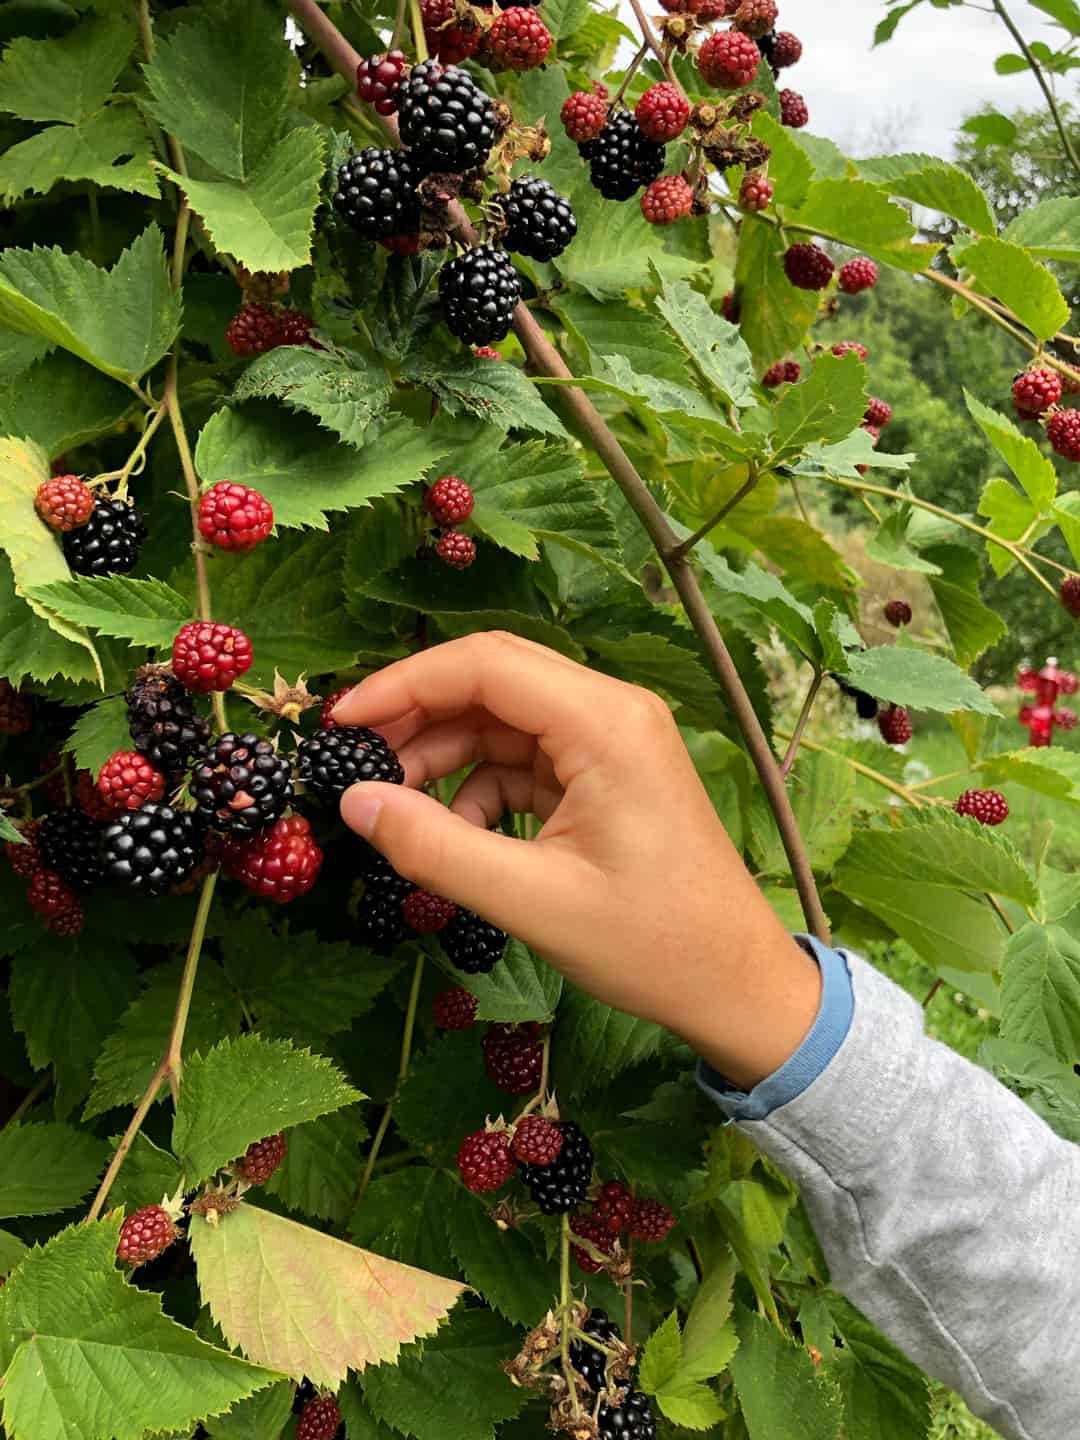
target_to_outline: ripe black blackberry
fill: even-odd
[[[584,1202],[592,1178],[593,1166],[593,1151],[590,1143],[578,1124],[572,1121],[559,1121],[559,1127],[563,1136],[563,1147],[555,1161],[544,1167],[527,1165],[521,1167],[522,1177],[533,1199],[544,1215],[566,1214]]]
[[[463,973],[471,975],[490,972],[502,956],[507,943],[507,934],[472,912],[460,906],[454,918],[438,935],[439,943],[450,962]]]
[[[577,221],[569,200],[558,193],[546,179],[524,176],[512,182],[509,192],[497,199],[508,225],[503,244],[509,249],[538,261],[551,261],[565,250],[577,232]]]
[[[755,42],[760,53],[772,70],[775,77],[779,68],[776,63],[777,39],[777,33],[773,30],[763,35],[755,37]]]
[[[657,1430],[656,1422],[647,1396],[642,1392],[630,1391],[621,1405],[615,1407],[602,1402],[597,1416],[598,1429],[603,1440],[656,1440]]]
[[[569,1357],[572,1365],[595,1393],[605,1386],[607,1357],[604,1352],[582,1340],[575,1340],[570,1344]],[[612,1341],[618,1341],[622,1339],[620,1327],[601,1309],[593,1308],[582,1327],[585,1334],[592,1336],[602,1344],[610,1345]]]
[[[411,937],[411,932],[404,918],[401,905],[404,895],[387,888],[373,887],[369,884],[357,907],[356,924],[358,936],[362,943],[379,955],[389,955],[398,944]],[[409,882],[403,882],[406,894],[412,888]]]
[[[229,732],[218,738],[204,760],[193,771],[190,790],[200,817],[219,831],[242,838],[253,836],[280,817],[293,794],[290,762],[277,754],[272,742],[252,734],[239,735]]]
[[[77,805],[51,811],[43,818],[38,835],[37,846],[43,868],[58,874],[73,888],[87,888],[99,882],[103,873],[100,851],[102,826],[93,820]]]
[[[380,734],[366,727],[350,726],[336,726],[330,730],[322,730],[303,740],[298,747],[299,776],[316,794],[335,799],[353,784],[364,781],[378,781],[397,784],[403,784],[404,773],[395,753]]]
[[[99,498],[88,521],[78,528],[62,535],[63,551],[70,569],[78,575],[99,577],[117,573],[128,573],[135,567],[141,545],[146,538],[147,531],[142,514],[126,502],[118,499]]]
[[[415,186],[420,177],[407,152],[391,149],[367,148],[358,152],[340,167],[334,202],[335,209],[357,233],[373,241],[393,234],[415,233],[419,228],[422,213]]]
[[[506,253],[485,244],[469,250],[445,264],[439,272],[439,292],[447,327],[455,337],[471,345],[486,345],[505,338],[511,327],[514,310],[521,296],[520,278]]]
[[[169,672],[150,666],[126,692],[129,731],[135,749],[168,777],[176,776],[205,754],[210,732],[209,722],[196,713],[193,698]]]
[[[162,804],[148,803],[137,810],[127,812],[115,823],[106,827],[102,842],[102,854],[105,878],[127,886],[133,890],[154,895],[181,881],[195,868],[203,853],[204,837],[203,827],[193,815]]]
[[[458,174],[482,166],[490,152],[496,133],[496,116],[491,100],[474,82],[468,74],[455,66],[445,66],[436,60],[429,60],[414,67],[398,90],[398,115],[401,140],[420,176],[440,171]]]
[[[641,130],[635,115],[628,111],[619,111],[613,114],[597,138],[579,147],[580,153],[590,162],[590,181],[603,197],[612,200],[625,200],[659,177],[664,167],[665,155],[664,146],[648,139]]]

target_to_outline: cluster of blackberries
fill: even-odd
[[[534,1115],[518,1127],[519,1131],[529,1124],[543,1126],[544,1136],[534,1136],[526,1129],[523,1145],[519,1145],[518,1134],[502,1127],[486,1128],[467,1136],[461,1143],[457,1157],[458,1170],[467,1189],[477,1194],[497,1190],[519,1171],[533,1201],[544,1215],[558,1215],[570,1213],[585,1201],[593,1173],[593,1151],[589,1140],[576,1122],[546,1120]],[[521,1159],[520,1155],[532,1155],[535,1159]]]
[[[40,518],[52,529],[60,534],[65,557],[72,572],[79,575],[99,577],[114,574],[126,574],[134,569],[147,532],[143,516],[126,500],[96,494],[77,476],[68,474],[54,477],[40,484],[35,497],[35,507]]]
[[[655,1440],[658,1428],[648,1398],[644,1393],[630,1388],[618,1405],[601,1400],[597,1414],[598,1427],[603,1440]],[[597,1394],[607,1388],[607,1356],[603,1350],[583,1339],[572,1341],[569,1352],[571,1364],[591,1391]],[[603,1310],[593,1308],[581,1328],[583,1333],[609,1349],[622,1340],[621,1328]]]

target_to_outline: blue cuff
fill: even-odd
[[[800,935],[796,939],[817,960],[822,976],[822,993],[819,1009],[814,1024],[799,1048],[780,1068],[760,1082],[748,1093],[737,1090],[718,1072],[704,1061],[698,1060],[697,1082],[732,1121],[761,1120],[802,1094],[825,1070],[847,1036],[854,1012],[854,992],[846,958],[843,953],[829,948],[813,937]]]

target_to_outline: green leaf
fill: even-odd
[[[457,1032],[443,1036],[414,1059],[395,1112],[395,1120],[407,1143],[432,1162],[452,1167],[461,1137],[475,1129],[485,1114],[497,1115],[505,1108],[506,1097],[487,1077],[475,1037],[468,1032]]]
[[[306,1376],[315,1384],[336,1390],[350,1368],[362,1371],[368,1366],[397,1361],[401,1345],[434,1331],[463,1292],[461,1284],[365,1251],[273,1213],[244,1204],[212,1226],[200,1215],[191,1216],[189,1238],[202,1296],[230,1346],[239,1346],[247,1357],[299,1380]],[[445,1329],[428,1346],[436,1346]]]
[[[100,110],[112,91],[132,49],[135,37],[130,21],[112,16],[91,17],[60,38],[37,40],[18,37],[7,46],[0,61],[0,110],[7,111],[24,120],[77,122]]]
[[[969,117],[959,128],[963,131],[972,134],[979,145],[1014,145],[1018,132],[1015,123],[999,113],[993,112]]]
[[[19,374],[0,380],[0,432],[30,438],[52,458],[114,429],[130,407],[132,400],[130,391],[62,351],[51,355]]]
[[[806,150],[793,139],[789,130],[778,122],[765,110],[759,110],[753,116],[751,128],[754,136],[768,144],[771,151],[768,174],[774,186],[776,204],[797,207],[804,202],[815,168]]]
[[[830,870],[845,852],[852,838],[852,815],[855,797],[855,771],[842,757],[823,754],[802,754],[794,767],[791,796],[800,830],[805,837],[813,869],[823,872]],[[755,789],[751,798],[750,819],[754,855],[763,873],[770,875],[786,875],[788,866],[782,840],[763,792]]]
[[[500,1363],[513,1357],[520,1341],[515,1332],[495,1315],[475,1310],[461,1312],[420,1350],[404,1354],[396,1366],[383,1365],[364,1374],[362,1383],[365,1400],[375,1415],[400,1432],[419,1440],[494,1440],[495,1426],[517,1414],[528,1400],[527,1392],[510,1384],[501,1370]]]
[[[700,1431],[713,1430],[726,1417],[727,1413],[712,1390],[701,1383],[678,1377],[660,1390],[655,1398],[663,1414],[677,1426],[687,1429]]]
[[[741,303],[740,330],[759,366],[764,367],[792,351],[801,344],[818,312],[818,295],[792,287],[786,277],[782,263],[785,246],[776,227],[748,214],[741,222],[735,274],[735,291]]]
[[[259,0],[227,0],[209,9],[181,16],[181,23],[157,37],[154,59],[143,68],[151,96],[150,108],[163,129],[226,178],[249,181],[267,157],[282,128],[287,102],[291,58],[285,34],[270,8]]]
[[[892,511],[874,534],[866,540],[866,553],[878,563],[888,565],[894,568],[929,575],[940,575],[940,568],[914,549],[908,538],[908,529],[912,514],[911,506],[904,505]]]
[[[561,974],[531,952],[520,941],[511,940],[502,961],[490,973],[471,976],[457,975],[458,982],[478,999],[477,1019],[481,1021],[516,1023],[552,1020],[557,1009],[563,986]]]
[[[829,1305],[844,1346],[833,1351],[833,1371],[839,1378],[843,1396],[847,1440],[926,1440],[932,1420],[928,1384],[917,1368],[852,1307],[837,1296],[829,1295]]]
[[[238,1403],[224,1415],[211,1421],[205,1429],[210,1440],[266,1440],[269,1436],[279,1437],[291,1415],[294,1393],[294,1387],[283,1380]]]
[[[1010,937],[1006,951],[1002,981],[1002,1038],[1031,1044],[1071,1065],[1080,1049],[1080,941],[1061,925],[1043,926],[1031,922]]]
[[[986,782],[992,784],[1013,782],[1054,799],[1080,801],[1080,755],[1060,748],[1027,748],[1019,751],[990,756],[980,764],[980,771]]]
[[[912,648],[896,646],[881,646],[848,655],[847,679],[857,688],[865,691],[881,701],[941,712],[970,711],[981,714],[996,715],[1000,713],[980,687],[953,663],[943,657]]]
[[[1021,433],[1012,421],[985,406],[972,395],[965,391],[965,398],[970,414],[1022,486],[1036,513],[1041,514],[1047,510],[1055,499],[1057,488],[1056,472],[1052,463],[1041,451],[1033,439]]]
[[[237,1038],[223,1040],[204,1056],[198,1054],[185,1065],[184,1082],[174,1121],[172,1147],[181,1160],[190,1184],[205,1178],[243,1154],[249,1144],[265,1136],[331,1112],[364,1098],[326,1058],[295,1048],[284,1040],[268,1040],[253,1032]]]
[[[1006,304],[1038,340],[1048,340],[1067,323],[1071,312],[1051,272],[1018,244],[993,238],[983,238],[972,244],[965,244],[960,264],[973,275],[978,286],[982,291]]]
[[[1037,9],[1048,15],[1060,24],[1073,36],[1080,35],[1080,9],[1075,0],[1030,0],[1031,4]]]
[[[1027,498],[1010,482],[1000,478],[987,481],[979,500],[979,513],[988,518],[990,532],[1009,540],[1015,540],[1026,534],[1029,540],[1037,539],[1053,526],[1049,519],[1040,522],[1038,513]],[[988,546],[988,555],[994,572],[1000,576],[1008,573],[1016,563],[1014,557],[1006,550],[991,543]]]
[[[79,577],[30,588],[26,596],[68,622],[128,641],[132,645],[169,651],[178,628],[193,616],[188,601],[161,581],[114,575],[105,577]]]
[[[590,352],[595,363],[601,356],[620,355],[637,375],[652,375],[677,383],[685,383],[690,373],[690,364],[683,350],[666,330],[657,325],[655,316],[649,311],[625,302],[610,300],[600,301],[583,293],[564,290],[551,297],[551,303],[559,317],[578,342]]]
[[[567,447],[533,441],[503,448],[469,478],[476,501],[470,523],[511,552],[532,560],[539,558],[539,540],[615,560],[621,558],[614,522],[594,482],[585,481],[581,458]]]
[[[566,1062],[572,1067],[571,1091],[577,1095],[594,1086],[602,1086],[622,1071],[653,1057],[662,1046],[664,1033],[659,1026],[616,1010],[569,985],[564,991],[555,1038],[557,1061],[554,1072],[564,1077]]]
[[[394,1440],[398,1433],[375,1418],[364,1402],[359,1383],[351,1379],[346,1382],[338,1393],[337,1398],[350,1440]]]
[[[712,726],[723,702],[715,679],[704,667],[697,655],[661,635],[632,633],[624,636],[608,638],[594,635],[588,637],[587,646],[600,660],[599,668],[630,683],[642,684],[656,690],[678,708],[679,723]]]
[[[369,505],[376,497],[395,494],[416,481],[439,459],[442,452],[429,435],[401,416],[392,417],[374,442],[361,451],[335,442],[310,418],[286,415],[266,404],[219,412],[202,428],[194,457],[200,477],[208,485],[223,480],[250,485],[271,501],[277,526],[329,529],[328,513]]]
[[[1021,211],[1010,224],[1004,233],[1004,238],[1039,258],[1074,262],[1080,259],[1080,196],[1057,196],[1042,201]]]
[[[599,198],[586,176],[570,196],[580,226],[574,241],[556,263],[564,280],[570,287],[579,287],[598,300],[623,296],[631,290],[651,289],[654,283],[653,264],[667,275],[684,276],[698,268],[697,263],[680,260],[665,253],[663,235],[645,221],[637,204],[613,206]]]
[[[365,444],[373,421],[385,412],[393,393],[392,381],[382,365],[356,352],[288,346],[275,348],[254,360],[235,387],[233,399],[239,402],[250,399],[280,399],[293,410],[306,412],[347,443],[359,449]]]
[[[65,1124],[54,1123],[26,1123],[6,1127],[0,1134],[0,1218],[51,1214],[68,1209],[77,1204],[99,1180],[107,1151],[104,1143],[95,1136]]]
[[[541,399],[535,386],[518,366],[507,361],[474,356],[466,352],[436,362],[420,356],[410,356],[403,368],[403,378],[429,389],[438,397],[444,410],[451,415],[470,415],[505,429],[523,429],[566,439],[566,430],[556,415]]]
[[[1060,1135],[1074,1144],[1080,1143],[1080,1080],[1071,1064],[1051,1059],[1042,1048],[1032,1044],[997,1038],[982,1042],[977,1057],[978,1062],[991,1069],[998,1079],[1021,1098]]]
[[[76,768],[89,770],[95,777],[107,759],[118,750],[128,749],[131,744],[125,700],[118,696],[103,700],[85,710],[76,721],[63,747],[64,752],[74,755]]]
[[[455,1188],[453,1200],[446,1213],[450,1244],[466,1278],[491,1307],[513,1324],[532,1327],[549,1307],[558,1284],[556,1264],[540,1255],[526,1233],[519,1229],[500,1229],[482,1204]]]
[[[177,1430],[187,1434],[198,1421],[221,1412],[279,1377],[205,1343],[161,1312],[161,1297],[130,1284],[114,1263],[120,1223],[118,1216],[95,1224],[69,1227],[30,1254],[4,1287],[5,1328],[10,1330],[16,1349],[4,1378],[3,1411],[5,1428],[12,1437],[33,1435],[35,1440],[70,1440],[71,1436],[109,1435],[116,1440],[140,1440],[145,1431]]]
[[[354,1205],[361,1147],[368,1133],[362,1114],[355,1106],[294,1127],[289,1132],[285,1159],[264,1187],[266,1193],[276,1196],[285,1207],[306,1216],[325,1220],[340,1227],[347,1219]]]
[[[1080,492],[1072,491],[1059,497],[1052,507],[1052,514],[1057,523],[1075,564],[1080,565]]]
[[[752,407],[756,402],[753,390],[754,377],[750,353],[738,329],[715,312],[704,297],[683,280],[664,286],[655,303],[657,308],[702,374],[733,404],[742,408]]]
[[[169,283],[160,230],[150,224],[109,270],[101,269],[80,255],[68,254],[58,248],[8,249],[0,256],[0,323],[22,334],[38,335],[65,349],[114,379],[129,383],[138,379],[164,356],[179,331],[181,300]]]
[[[858,161],[861,175],[890,193],[957,219],[977,234],[994,235],[997,228],[989,202],[981,189],[967,172],[937,157],[920,154],[902,154]]]
[[[819,1379],[807,1350],[789,1340],[765,1320],[738,1306],[735,1313],[740,1343],[730,1365],[749,1440],[837,1440],[842,1418],[835,1394]]]
[[[179,1163],[169,1151],[161,1149],[140,1132],[135,1139],[109,1193],[109,1207],[119,1206],[131,1214],[149,1201],[173,1196],[180,1187],[182,1179]],[[122,1138],[119,1134],[110,1138],[110,1147],[114,1153]]]
[[[655,1395],[666,1383],[674,1378],[679,1369],[682,1356],[682,1338],[677,1310],[673,1310],[662,1324],[649,1336],[641,1356],[638,1384],[646,1394]]]
[[[455,1205],[478,1203],[453,1180],[447,1170],[422,1165],[408,1167],[376,1177],[365,1194],[362,1205],[353,1208],[349,1223],[349,1236],[363,1247],[441,1274],[458,1277],[460,1268],[453,1255],[447,1231],[447,1219]]]
[[[310,263],[314,224],[323,169],[323,137],[316,128],[304,127],[291,130],[263,159],[244,181],[195,180],[159,164],[158,168],[183,191],[217,248],[253,271],[290,271]]]
[[[158,198],[159,184],[151,164],[153,154],[150,138],[136,110],[117,104],[72,126],[52,125],[0,154],[0,193],[11,204],[28,192],[46,194],[60,181],[90,181],[99,186]]]
[[[978,556],[971,550],[960,546],[951,545],[934,547],[925,552],[927,563],[933,561],[936,573],[930,576],[929,582],[959,664],[966,668],[1007,634],[1008,627],[1000,615],[982,602],[979,589],[982,568]]]
[[[881,190],[866,181],[848,178],[823,178],[811,182],[806,202],[790,217],[792,222],[828,237],[832,237],[886,264],[911,272],[918,272],[925,268],[940,248],[938,244],[919,244],[912,242],[916,230],[906,209],[890,200]]]
[[[23,1259],[29,1252],[28,1247],[17,1237],[5,1231],[0,1230],[0,1279],[6,1278],[10,1273]]]
[[[842,356],[824,355],[817,358],[806,381],[785,387],[774,409],[773,456],[778,460],[797,454],[809,444],[815,442],[828,443],[843,440],[860,424],[866,409],[865,366],[854,353]]]

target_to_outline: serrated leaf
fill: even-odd
[[[1076,262],[1080,257],[1080,196],[1056,196],[1024,209],[1015,217],[1004,233],[1005,239],[1025,248],[1030,254],[1041,258]]]
[[[39,335],[74,354],[107,375],[126,383],[139,379],[167,352],[179,331],[181,299],[171,288],[165,262],[161,232],[152,224],[124,251],[111,270],[103,270],[78,254],[68,254],[58,248],[8,249],[0,256],[0,323],[22,334]]]
[[[507,361],[475,356],[465,353],[435,361],[418,355],[409,357],[403,369],[403,378],[431,390],[440,400],[445,410],[452,415],[470,415],[505,429],[522,429],[566,439],[567,432],[555,413],[543,402],[535,386],[517,365]]]
[[[601,199],[585,176],[575,188],[570,198],[580,225],[574,241],[556,263],[566,285],[579,287],[598,300],[625,295],[629,291],[651,288],[654,283],[653,264],[667,275],[684,276],[698,268],[697,264],[665,254],[663,236],[643,219],[639,205],[633,204],[612,206]]]
[[[514,1331],[490,1311],[461,1311],[423,1348],[404,1354],[396,1367],[383,1365],[365,1374],[362,1384],[365,1400],[377,1417],[414,1440],[494,1440],[496,1425],[516,1415],[528,1401],[527,1391],[509,1384],[499,1363],[512,1357],[520,1340]]]
[[[277,526],[329,529],[328,513],[369,505],[375,498],[395,494],[416,481],[439,459],[442,452],[430,436],[403,417],[393,417],[372,444],[361,451],[335,443],[311,418],[285,415],[265,403],[238,410],[225,410],[212,417],[200,434],[195,456],[199,476],[206,485],[224,480],[251,485],[271,501]]]
[[[856,355],[850,353],[841,357],[822,355],[817,358],[806,380],[794,385],[785,386],[774,410],[773,450],[776,460],[797,454],[809,444],[839,442],[859,426],[866,409],[865,366]]]
[[[972,550],[959,546],[938,546],[927,550],[924,557],[936,572],[930,576],[929,582],[959,664],[967,668],[988,648],[1005,636],[1008,627],[1002,617],[983,603],[979,590],[981,571],[979,557]]]
[[[979,499],[978,510],[990,522],[987,528],[994,534],[1008,540],[1016,540],[1025,535],[1030,540],[1038,538],[1050,528],[1053,522],[1049,519],[1040,522],[1038,513],[1028,499],[1011,482],[1001,478],[994,478],[986,482]],[[999,576],[1007,574],[1016,564],[1014,557],[1002,547],[988,543],[988,557],[995,573]]]
[[[842,1417],[836,1397],[818,1377],[808,1352],[761,1318],[738,1305],[736,1315],[740,1343],[730,1365],[749,1440],[837,1440]]]
[[[1063,1062],[1072,1063],[1080,1049],[1080,941],[1061,925],[1043,926],[1030,922],[1008,939],[1002,978],[1002,1038],[1035,1045]]]
[[[789,130],[778,122],[765,110],[759,110],[753,116],[751,128],[755,137],[765,142],[771,149],[768,174],[775,190],[776,204],[797,207],[804,202],[815,168],[806,150],[792,138]]]
[[[99,110],[111,93],[115,83],[130,54],[136,36],[129,20],[113,16],[89,17],[63,37],[40,40],[20,37],[9,42],[0,61],[0,108],[24,120],[77,122]]]
[[[198,1421],[226,1409],[279,1377],[209,1345],[162,1313],[160,1297],[129,1284],[114,1262],[120,1222],[118,1215],[102,1222],[68,1228],[29,1255],[4,1290],[5,1319],[17,1346],[3,1385],[3,1421],[10,1440],[69,1440],[74,1435],[109,1435],[116,1440],[140,1440],[145,1431],[180,1430],[186,1434]]]
[[[157,167],[185,194],[217,248],[253,271],[290,271],[310,263],[314,224],[323,170],[323,137],[313,126],[291,130],[263,159],[245,181],[195,180],[162,166]]]
[[[211,1421],[204,1427],[209,1440],[265,1440],[269,1437],[280,1437],[290,1417],[294,1398],[294,1387],[286,1381],[275,1384],[236,1404],[225,1414]]]
[[[347,443],[362,449],[373,421],[385,411],[393,394],[392,380],[382,365],[356,352],[316,350],[296,345],[275,348],[253,361],[234,389],[233,399],[239,402],[250,399],[280,399],[292,409],[306,412]]]
[[[38,603],[67,622],[126,640],[130,645],[169,651],[178,628],[192,617],[189,602],[162,581],[114,575],[105,577],[80,577],[33,587],[27,593],[27,598]]]
[[[786,277],[782,262],[785,247],[777,228],[748,214],[741,223],[735,273],[735,285],[741,308],[740,330],[759,366],[764,367],[792,351],[801,344],[818,312],[818,296],[791,286]]]
[[[726,1417],[727,1413],[715,1393],[702,1383],[677,1377],[657,1393],[656,1400],[663,1414],[677,1426],[694,1431],[712,1430]]]
[[[0,1230],[0,1280],[7,1277],[29,1252],[29,1247],[17,1237],[6,1231]]]
[[[997,715],[998,711],[982,689],[952,662],[941,656],[910,648],[895,646],[882,646],[848,654],[847,680],[857,688],[865,691],[881,701],[941,712],[969,711],[980,714]]]
[[[506,1109],[506,1097],[487,1077],[479,1049],[469,1031],[446,1034],[413,1059],[409,1076],[402,1088],[395,1115],[398,1128],[409,1144],[431,1162],[452,1166],[462,1136],[474,1129],[485,1114],[495,1115]]]
[[[745,408],[756,404],[753,388],[754,377],[750,353],[738,329],[713,311],[707,300],[683,280],[664,286],[655,303],[657,308],[702,374],[734,405]]]
[[[1051,272],[1020,245],[1008,241],[985,237],[972,244],[965,244],[961,264],[972,273],[979,289],[1007,305],[1039,341],[1048,340],[1065,325],[1071,312]]]
[[[1080,801],[1080,754],[1056,748],[1031,748],[990,756],[980,764],[980,773],[988,784],[1013,782],[1054,799]]]
[[[158,198],[159,184],[151,164],[153,153],[150,138],[137,112],[129,106],[114,105],[74,125],[52,125],[0,154],[0,193],[11,204],[28,192],[45,195],[60,181],[90,181],[99,186]]]
[[[458,1278],[460,1268],[453,1255],[447,1232],[447,1219],[453,1206],[463,1203],[477,1203],[452,1180],[448,1171],[419,1164],[376,1176],[359,1204],[354,1208],[349,1221],[349,1237],[361,1246],[434,1272]]]
[[[844,1346],[833,1351],[833,1363],[842,1388],[847,1438],[851,1440],[927,1440],[932,1419],[929,1390],[925,1379],[911,1362],[882,1336],[851,1306],[838,1297],[829,1295],[829,1306]]]
[[[188,1181],[194,1184],[243,1154],[249,1144],[270,1134],[339,1109],[363,1098],[328,1059],[294,1047],[284,1040],[269,1040],[253,1032],[222,1041],[204,1056],[196,1055],[187,1063],[173,1127],[172,1148],[182,1162]]]
[[[885,264],[916,273],[926,267],[940,248],[938,244],[920,244],[913,241],[916,230],[906,209],[892,201],[875,186],[865,181],[851,178],[822,178],[814,180],[809,188],[806,202],[789,219],[810,230],[835,238]]]
[[[1022,1099],[1060,1135],[1074,1144],[1080,1143],[1080,1080],[1071,1064],[1051,1059],[1042,1047],[1033,1044],[997,1038],[982,1042],[977,1057],[978,1062],[991,1069],[997,1078]]]
[[[98,702],[81,713],[63,747],[64,752],[73,755],[77,769],[88,769],[95,778],[106,760],[117,751],[127,749],[131,744],[124,697],[116,696]]]
[[[538,559],[540,540],[616,560],[621,556],[613,519],[595,485],[585,480],[580,458],[566,447],[532,440],[524,444],[504,447],[471,478],[476,503],[471,520],[475,527],[512,552],[530,559]]]
[[[657,1329],[649,1336],[641,1356],[637,1383],[646,1394],[653,1395],[677,1375],[682,1355],[682,1337],[677,1310],[673,1310]]]
[[[160,1201],[164,1196],[173,1196],[179,1187],[182,1179],[178,1161],[169,1151],[160,1149],[141,1131],[136,1136],[109,1193],[110,1208],[117,1205],[131,1214],[148,1203]],[[114,1153],[123,1139],[119,1134],[110,1138],[110,1148]]]
[[[88,636],[80,643],[70,640],[49,625],[46,619],[37,615],[17,594],[11,564],[0,547],[0,672],[15,686],[27,677],[46,682],[62,675],[73,681],[101,685],[103,678],[100,659]],[[0,514],[4,510],[3,495],[2,461],[0,461]]]
[[[691,376],[692,367],[684,351],[666,330],[659,326],[650,311],[613,300],[600,301],[583,293],[564,290],[551,297],[552,307],[570,331],[591,354],[595,362],[600,357],[618,353],[637,375],[652,375],[684,385]]]
[[[801,833],[805,836],[809,856],[814,869],[823,872],[830,870],[845,852],[851,840],[856,777],[850,765],[838,756],[808,753],[800,755],[792,773],[791,798]],[[787,874],[788,864],[780,834],[762,791],[755,790],[751,798],[750,811],[751,840],[755,858],[762,872],[773,876]]]
[[[609,639],[594,635],[588,638],[588,647],[600,660],[598,668],[632,683],[643,684],[657,691],[678,707],[680,723],[712,725],[722,703],[717,683],[695,654],[661,635],[632,633],[625,636]]]
[[[1053,464],[1030,437],[1022,434],[1011,420],[985,406],[972,395],[965,391],[965,398],[969,412],[1020,483],[1037,514],[1045,512],[1054,500],[1057,490],[1057,479]]]
[[[511,939],[502,961],[488,974],[458,976],[459,983],[478,999],[477,1020],[519,1024],[530,1021],[547,1021],[554,1017],[562,991],[563,982],[560,973],[531,952],[519,941]]]
[[[374,1416],[364,1402],[359,1382],[349,1379],[338,1393],[337,1398],[348,1435],[353,1440],[393,1440],[398,1433],[385,1425]]]
[[[60,1122],[40,1122],[9,1126],[0,1132],[0,1218],[54,1214],[76,1205],[99,1180],[107,1152],[104,1143],[95,1136]]]
[[[483,1205],[456,1189],[446,1215],[450,1244],[465,1277],[491,1307],[513,1324],[528,1327],[534,1325],[551,1305],[558,1284],[556,1264],[540,1255],[522,1229],[499,1230]]]
[[[131,407],[132,397],[129,390],[61,350],[41,360],[27,370],[0,380],[0,432],[25,437],[39,445],[51,458],[112,430]]]
[[[264,1187],[266,1192],[277,1197],[286,1208],[339,1225],[343,1224],[352,1208],[361,1167],[362,1145],[368,1133],[362,1114],[355,1106],[294,1127],[289,1132],[285,1159]]]
[[[554,1070],[565,1086],[568,1065],[571,1093],[580,1094],[593,1086],[602,1086],[623,1070],[639,1064],[655,1055],[663,1042],[664,1033],[659,1026],[616,1010],[573,986],[567,986],[559,1012],[559,1022],[555,1037],[557,1060]]]
[[[464,1290],[462,1285],[362,1250],[270,1212],[244,1204],[212,1226],[200,1215],[191,1216],[189,1238],[202,1296],[229,1344],[240,1348],[250,1359],[300,1380],[306,1376],[316,1385],[337,1388],[349,1368],[362,1371],[369,1365],[397,1361],[401,1345],[434,1331]]]
[[[938,157],[919,154],[902,154],[858,161],[861,175],[890,193],[957,219],[977,234],[994,235],[997,228],[989,202],[981,189],[967,172]]]

